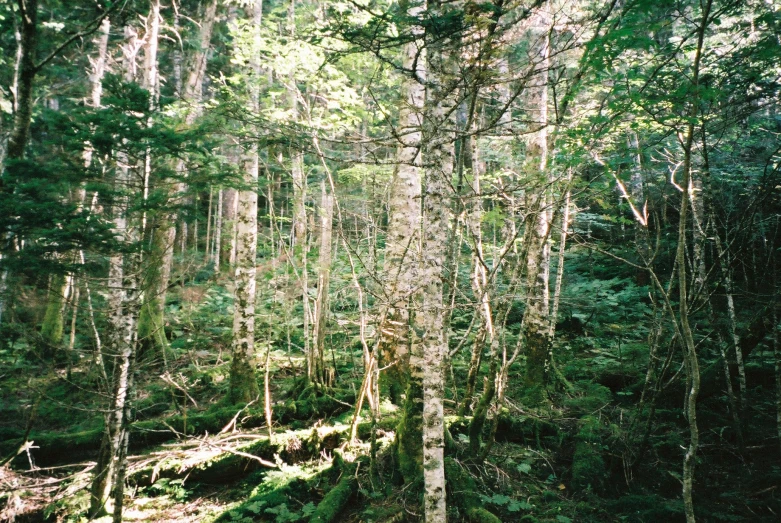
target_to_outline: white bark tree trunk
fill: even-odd
[[[443,323],[445,313],[443,300],[444,256],[447,250],[450,199],[448,194],[452,182],[454,159],[453,139],[442,129],[448,127],[448,108],[445,100],[447,57],[440,45],[429,46],[428,60],[430,79],[427,103],[434,101],[436,105],[428,108],[424,125],[424,144],[423,156],[426,167],[426,173],[421,234],[420,305],[412,323],[411,378],[422,372],[423,404],[423,463],[425,520],[432,523],[446,521],[445,469],[444,464],[444,362],[447,352],[447,336]],[[434,16],[442,14],[441,5],[433,3]]]
[[[256,270],[257,238],[258,234],[257,223],[258,200],[257,189],[259,164],[258,145],[254,141],[245,154],[244,163],[244,181],[248,188],[238,191],[238,200],[236,224],[237,238],[235,273],[234,312],[232,355],[230,378],[230,400],[234,403],[247,403],[256,399],[260,393],[255,372],[256,362],[254,329],[255,325]],[[253,21],[256,32],[260,30],[262,11],[262,4],[260,0],[256,0],[252,7]],[[257,111],[259,106],[259,93],[257,85],[250,85],[250,93],[253,110]],[[254,79],[259,77],[260,67],[257,59],[253,59],[251,65]]]
[[[217,197],[217,207],[215,219],[214,244],[214,251],[212,259],[215,273],[220,273],[221,256],[223,219],[223,189],[219,189]]]
[[[527,86],[529,105],[536,114],[532,118],[537,129],[527,145],[527,164],[529,173],[536,175],[540,188],[536,194],[527,194],[527,208],[530,215],[526,222],[525,232],[528,248],[526,262],[527,290],[526,309],[524,315],[522,337],[527,358],[525,384],[531,394],[540,399],[547,380],[549,333],[549,285],[550,247],[548,240],[550,223],[547,189],[548,173],[548,74],[550,65],[549,16],[546,4],[536,15],[533,29],[529,32],[536,45],[532,59],[536,72],[530,80],[531,85]]]
[[[111,405],[105,419],[106,431],[91,490],[91,502],[90,515],[95,516],[105,513],[113,499],[114,521],[121,521],[127,437],[126,430],[130,412],[129,399],[132,394],[132,376],[136,345],[136,327],[139,306],[137,281],[140,264],[136,254],[118,255],[109,258],[108,291],[108,331],[106,336],[105,355],[115,361],[113,376]],[[130,201],[129,196],[133,191],[130,159],[121,150],[118,154],[115,187],[119,194],[112,209],[114,233],[117,241],[122,244],[131,244],[138,240],[138,228],[131,225],[129,213]],[[136,73],[136,59],[139,48],[137,34],[134,28],[125,26],[125,42],[122,47],[124,76],[126,81],[134,81]]]
[[[410,377],[404,409],[408,430],[419,420],[422,440],[422,472],[424,483],[424,516],[428,523],[447,521],[444,456],[444,363],[447,352],[447,334],[444,328],[445,309],[443,290],[445,256],[447,252],[450,191],[454,166],[454,137],[447,129],[452,128],[450,98],[447,86],[451,64],[448,55],[449,38],[438,33],[439,29],[433,23],[427,27],[426,41],[428,46],[426,71],[428,78],[423,125],[422,159],[425,166],[425,184],[418,245],[417,290],[415,300],[417,307],[411,323]],[[446,14],[446,9],[438,2],[429,2],[428,14],[435,19]]]
[[[226,250],[225,261],[229,267],[234,267],[236,258],[236,223],[237,205],[238,201],[237,196],[237,190],[232,188],[228,188],[224,190],[223,216],[223,226],[226,230],[225,232],[228,238],[226,241]]]
[[[320,246],[318,270],[318,288],[314,329],[314,343],[316,376],[319,382],[324,383],[328,381],[325,375],[325,327],[328,310],[328,296],[330,280],[330,274],[332,259],[332,232],[334,205],[334,195],[328,192],[324,180],[321,186],[321,202],[320,215],[321,219]]]
[[[425,51],[422,40],[418,39],[405,44],[403,50],[402,65],[406,72],[401,82],[402,101],[399,111],[397,162],[391,184],[389,202],[389,220],[386,238],[384,267],[386,311],[380,330],[381,341],[379,350],[382,367],[387,367],[384,377],[388,384],[392,402],[400,403],[406,384],[406,376],[409,371],[409,302],[416,288],[415,273],[417,261],[416,252],[421,219],[421,164],[420,151],[422,131],[422,117],[425,95]],[[421,5],[415,5],[407,12],[412,18],[422,13]],[[413,29],[417,37],[423,37],[419,28]]]
[[[690,439],[683,461],[682,495],[687,523],[695,523],[693,495],[694,472],[699,444],[699,429],[697,421],[697,400],[700,388],[700,378],[699,363],[692,331],[689,322],[688,300],[690,298],[687,285],[686,254],[687,220],[688,209],[691,198],[692,163],[695,129],[695,120],[699,115],[699,101],[695,99],[691,103],[689,118],[683,148],[684,159],[683,166],[684,179],[679,220],[678,243],[676,257],[679,293],[679,316],[684,352],[684,357],[688,387],[684,412],[689,425]],[[713,0],[703,0],[701,15],[697,29],[697,42],[692,69],[691,89],[693,93],[697,93],[699,85],[700,65],[704,47],[704,40]]]

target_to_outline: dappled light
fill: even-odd
[[[781,149],[781,0],[427,0],[105,0],[20,0],[0,4],[0,522],[444,523],[773,522],[781,520]]]

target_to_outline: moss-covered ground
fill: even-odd
[[[335,351],[336,379],[331,387],[316,390],[301,380],[304,361],[294,344],[274,343],[269,354],[273,425],[269,432],[262,402],[239,408],[225,404],[228,367],[224,290],[200,286],[197,307],[174,292],[169,307],[178,308],[168,334],[172,341],[165,358],[150,356],[139,362],[125,520],[167,522],[385,522],[422,520],[419,486],[404,482],[393,444],[401,416],[399,409],[384,400],[375,426],[365,406],[354,444],[347,441],[362,374],[360,344],[345,344]],[[659,394],[653,408],[637,408],[644,377],[640,360],[633,364],[631,348],[619,360],[610,352],[592,348],[594,339],[564,332],[557,347],[570,361],[560,369],[568,384],[551,387],[541,405],[526,405],[523,391],[511,385],[501,410],[490,409],[483,437],[497,417],[496,443],[485,461],[477,461],[469,445],[470,417],[455,416],[459,387],[449,387],[446,412],[450,438],[447,462],[450,521],[491,522],[556,522],[683,521],[679,475],[687,434],[677,395]],[[14,351],[3,353],[3,378],[0,382],[0,456],[5,457],[19,449],[26,432],[29,445],[0,472],[0,520],[86,522],[87,488],[103,430],[101,384],[88,349],[59,360],[45,362]],[[701,401],[702,445],[695,492],[702,521],[775,521],[781,510],[777,487],[781,480],[776,448],[770,398],[756,387],[747,401],[763,418],[752,423],[741,452],[723,397],[713,393]],[[466,357],[452,361],[455,383],[465,383]],[[515,366],[508,377],[511,384],[521,382],[521,366]],[[374,464],[370,452],[373,430],[377,447]]]

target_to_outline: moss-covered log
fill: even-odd
[[[344,463],[341,459],[335,459],[333,467],[338,467],[341,473],[341,477],[336,485],[329,491],[318,505],[310,520],[310,523],[331,523],[339,520],[339,516],[352,497],[355,493],[357,488],[357,481],[354,475],[355,466]]]
[[[224,483],[264,467],[273,468],[277,456],[287,464],[300,463],[317,457],[325,450],[330,451],[339,446],[346,438],[349,432],[349,427],[322,427],[278,434],[269,439],[265,437],[239,445],[226,441],[205,441],[196,449],[191,446],[176,450],[171,450],[169,455],[132,473],[128,479],[138,485],[148,485],[160,478],[178,478],[187,477],[190,482]],[[262,464],[259,459],[267,462]]]
[[[486,509],[482,507],[483,504],[476,490],[476,486],[474,480],[451,458],[446,458],[445,461],[448,496],[450,503],[456,506],[465,518],[465,520],[474,523],[501,523],[500,519]]]
[[[160,419],[137,421],[132,425],[129,443],[131,450],[137,450],[169,441],[183,434],[190,435],[214,434],[224,428],[237,415],[237,407],[219,407],[201,412],[189,412],[186,416],[179,414]],[[32,432],[28,439],[35,442],[35,448],[31,451],[37,466],[49,466],[75,459],[86,459],[94,457],[100,448],[104,428],[94,429],[72,433],[65,433],[52,431],[40,432]],[[315,416],[331,416],[348,410],[355,394],[350,391],[335,391],[330,395],[323,395],[312,399],[289,402],[276,408],[274,414],[274,419],[285,424],[299,420],[308,420]],[[262,408],[244,410],[241,426],[246,429],[257,428],[265,425],[265,417]],[[22,443],[22,437],[17,437],[0,442],[0,456],[5,456],[15,451]],[[26,461],[26,456],[17,456],[19,465]]]
[[[310,507],[311,512],[303,512],[304,517],[309,514],[309,522],[326,523],[340,521],[340,516],[357,489],[357,482],[354,476],[357,465],[345,462],[337,452],[331,466],[313,475],[305,470],[291,470],[286,473],[286,479],[283,483],[275,482],[275,487],[271,490],[260,488],[261,490],[236,507],[225,512],[216,519],[214,523],[237,521],[248,518],[254,521],[274,521],[280,513],[288,513],[293,499],[298,506]],[[327,493],[323,496],[324,485]]]
[[[128,480],[136,485],[147,486],[162,478],[177,478],[186,476],[189,482],[224,483],[262,467],[257,458],[273,464],[274,455],[284,452],[286,443],[282,439],[270,441],[267,437],[259,440],[230,448],[228,444],[222,445],[217,441],[211,446],[206,445],[204,450],[188,449],[180,453],[172,453],[171,457],[143,468],[129,475]],[[200,461],[198,454],[204,455]],[[191,453],[194,457],[188,457]]]

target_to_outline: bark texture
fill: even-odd
[[[140,267],[139,254],[133,248],[126,254],[116,254],[109,259],[108,291],[108,327],[104,355],[114,362],[111,389],[111,404],[106,414],[104,439],[98,459],[91,488],[90,516],[104,515],[110,508],[113,499],[113,518],[116,523],[121,521],[128,439],[128,428],[132,413],[133,373],[137,340],[137,324],[139,312],[139,291],[138,278]],[[126,155],[119,153],[117,175],[114,183],[118,196],[112,209],[114,233],[117,241],[126,245],[132,245],[139,241],[139,223],[131,224],[129,195],[139,189],[132,184],[132,167]],[[123,65],[125,80],[131,81],[135,80],[137,41],[137,34],[131,26],[125,26],[124,60]]]
[[[247,403],[256,399],[260,395],[255,370],[257,365],[255,347],[255,335],[256,263],[258,230],[257,225],[258,197],[257,192],[259,161],[257,142],[253,142],[245,153],[244,164],[244,182],[246,187],[238,191],[237,199],[236,234],[236,252],[232,356],[229,398],[232,403]],[[262,4],[257,0],[252,7],[253,21],[259,31],[262,13]],[[258,88],[250,85],[250,95],[253,109],[258,110]],[[259,76],[260,66],[256,59],[251,64],[255,77]]]
[[[451,127],[447,75],[450,64],[447,55],[448,36],[440,33],[435,23],[427,27],[426,40],[428,44],[427,65],[428,82],[424,109],[422,155],[425,172],[422,219],[419,231],[416,306],[410,329],[411,340],[409,380],[398,449],[406,461],[402,470],[407,481],[414,481],[422,474],[424,487],[424,513],[426,522],[446,522],[445,466],[444,461],[445,434],[444,421],[444,362],[447,352],[447,337],[444,327],[445,307],[443,289],[445,256],[447,252],[450,190],[454,166],[454,138],[446,129]],[[429,15],[434,18],[445,16],[446,10],[441,3],[430,2],[428,6]],[[419,430],[422,445],[416,446],[412,438],[418,437]]]
[[[328,297],[332,257],[332,230],[334,206],[334,196],[326,190],[324,180],[321,187],[321,203],[320,214],[321,218],[320,247],[318,269],[318,282],[313,344],[316,374],[319,383],[328,383],[325,374],[325,337],[328,308]]]
[[[527,194],[527,216],[525,232],[528,249],[526,259],[527,295],[522,334],[526,358],[526,372],[524,380],[529,398],[533,401],[540,400],[547,382],[548,348],[550,343],[548,322],[549,314],[549,278],[550,248],[548,240],[550,223],[549,210],[549,199],[547,194],[548,162],[548,74],[550,57],[549,28],[550,20],[545,7],[534,16],[534,27],[529,33],[534,43],[532,61],[536,71],[527,87],[529,104],[534,112],[532,118],[536,131],[527,145],[527,171],[538,184],[537,194]]]
[[[6,157],[13,160],[23,158],[28,139],[34,101],[33,96],[34,79],[37,72],[35,61],[38,36],[37,18],[38,14],[38,0],[18,0],[20,23],[19,35],[17,43],[19,47],[17,55],[18,61],[16,65],[14,91],[14,114],[13,125],[6,151]]]
[[[386,367],[383,378],[387,384],[392,403],[400,404],[409,371],[409,305],[416,286],[415,268],[421,218],[421,162],[420,153],[422,130],[422,115],[425,96],[424,82],[426,77],[425,54],[422,40],[418,39],[405,44],[403,50],[402,65],[407,73],[401,83],[402,99],[399,114],[397,162],[392,179],[389,202],[389,221],[387,230],[384,262],[386,311],[381,327],[380,358],[382,367]],[[412,5],[407,12],[411,17],[419,16],[423,9],[418,5]],[[413,32],[418,38],[422,36],[419,28],[412,28]]]

